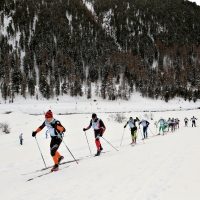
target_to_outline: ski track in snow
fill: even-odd
[[[155,119],[150,121],[149,138],[142,141],[141,129],[138,130],[137,140],[137,144],[133,146],[129,145],[131,141],[131,136],[129,128],[123,129],[125,123],[117,123],[110,116],[113,110],[108,110],[114,108],[116,112],[124,106],[129,107],[132,102],[122,103],[117,107],[114,102],[113,107],[108,103],[98,102],[103,107],[110,113],[97,113],[98,117],[102,119],[106,126],[106,130],[104,138],[120,151],[113,149],[102,137],[101,141],[104,151],[110,151],[103,153],[98,157],[91,157],[87,142],[86,135],[88,140],[92,154],[96,153],[93,130],[88,130],[85,135],[81,128],[88,126],[92,115],[86,113],[71,115],[58,115],[62,104],[57,107],[52,102],[48,104],[39,104],[37,112],[42,112],[47,110],[51,107],[56,119],[60,120],[67,130],[64,137],[65,142],[77,160],[83,158],[78,164],[72,162],[62,166],[60,171],[39,177],[36,176],[42,175],[45,171],[22,175],[31,172],[44,168],[44,164],[34,138],[31,137],[31,132],[41,125],[44,119],[44,115],[29,115],[15,109],[12,104],[13,112],[9,114],[0,114],[1,119],[9,122],[11,129],[11,134],[5,134],[0,131],[0,151],[2,152],[0,158],[0,172],[1,180],[0,184],[1,192],[1,198],[8,200],[33,200],[37,199],[48,200],[61,200],[72,199],[95,200],[97,199],[112,200],[186,200],[190,199],[195,200],[200,200],[200,173],[199,169],[200,163],[199,155],[200,127],[191,128],[191,122],[189,122],[189,127],[184,127],[183,119],[187,116],[189,119],[194,115],[200,120],[200,110],[157,112],[153,113]],[[161,116],[166,119],[169,117],[178,117],[180,120],[180,129],[174,132],[169,132],[163,136],[152,136],[158,132],[154,126],[154,121],[159,119]],[[53,162],[49,152],[49,146],[50,138],[45,138],[46,128],[37,135],[37,139],[47,166],[52,166]],[[72,157],[63,144],[61,144],[59,151],[65,158],[63,162],[72,161]],[[133,112],[128,113],[124,112],[126,119],[130,117],[143,117],[146,112]],[[78,102],[78,111],[81,112],[89,102]],[[24,133],[24,144],[21,146],[18,139],[20,132]],[[9,110],[9,105],[4,105],[0,105],[5,110]],[[27,103],[23,105],[25,110],[32,105]],[[124,133],[122,144],[120,147],[123,131]],[[143,101],[141,101],[140,109],[143,107]],[[38,177],[30,181],[27,180],[34,177]],[[159,106],[164,108],[164,102]],[[35,104],[32,104],[33,109]]]

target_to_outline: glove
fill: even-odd
[[[83,131],[86,131],[85,127],[84,129],[83,127]]]
[[[126,128],[126,126],[123,127]]]
[[[38,132],[34,131],[32,133],[32,137],[35,137],[37,133]]]

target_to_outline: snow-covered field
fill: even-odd
[[[17,99],[14,104],[0,104],[0,123],[8,122],[11,129],[11,134],[6,134],[0,131],[0,178],[1,176],[0,189],[1,192],[0,199],[13,200],[67,200],[82,199],[123,200],[200,200],[200,159],[199,157],[200,125],[197,119],[197,127],[191,127],[191,121],[188,127],[184,127],[183,119],[187,116],[189,120],[193,115],[200,120],[200,109],[194,109],[200,107],[200,102],[195,103],[177,99],[169,102],[168,104],[160,100],[156,101],[142,98],[139,95],[135,94],[130,101],[117,101],[111,102],[98,99],[96,102],[82,98],[76,99],[71,98],[46,101],[27,100]],[[51,109],[56,119],[60,120],[66,129],[64,140],[76,159],[80,159],[78,165],[74,162],[60,166],[61,170],[41,177],[36,176],[50,171],[48,170],[34,173],[30,173],[45,167],[35,139],[31,135],[32,131],[42,124],[44,117],[44,113],[49,109]],[[124,123],[115,122],[110,116],[118,112],[123,112],[127,119],[131,116],[134,117],[144,118],[144,114],[149,114],[143,111],[153,111],[154,119],[150,121],[149,138],[142,142],[140,129],[138,133],[137,145],[132,147],[128,144],[132,141],[128,126],[125,130],[121,147],[120,145],[124,129]],[[102,119],[107,129],[103,137],[119,150],[118,152],[102,138],[101,142],[104,149],[100,157],[96,157],[90,156],[90,152],[88,146],[85,134],[82,129],[88,126],[93,112],[97,113],[98,117]],[[180,119],[180,128],[175,132],[170,132],[163,136],[152,136],[158,132],[154,126],[154,121],[159,120],[160,116],[166,119],[172,117]],[[49,146],[50,138],[45,138],[46,127],[37,136],[37,140],[40,146],[46,165],[49,166],[53,165],[53,161],[50,155]],[[92,154],[96,153],[93,130],[91,129],[86,132]],[[62,162],[74,160],[63,143],[58,150],[65,158]],[[19,143],[19,136],[22,132],[24,137],[24,142],[22,146]],[[32,181],[26,181],[35,177]]]

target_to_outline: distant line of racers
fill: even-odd
[[[164,135],[166,131],[167,132],[171,131],[172,132],[179,128],[179,124],[180,120],[177,118],[168,118],[168,120],[166,120],[161,117],[159,120],[154,122],[154,127],[156,127],[156,133],[157,131],[157,127],[159,131],[157,135]],[[142,119],[141,122],[136,116],[136,119],[133,119],[131,116],[124,126],[125,129],[128,124],[129,124],[130,129],[131,133],[132,141],[131,143],[132,145],[136,143],[137,133],[137,129],[136,122],[138,122],[139,128],[140,130],[140,125],[142,125],[143,129],[143,138],[141,139],[144,139],[148,137],[148,132],[147,134],[148,127],[150,123],[146,120]],[[196,127],[196,120],[198,119],[193,116],[190,120],[191,122],[192,120],[192,126]],[[188,121],[189,121],[187,117],[184,118],[185,127],[188,127]],[[151,129],[150,131],[152,132]]]

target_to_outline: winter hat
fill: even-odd
[[[46,118],[53,118],[53,114],[51,110],[50,110],[46,112],[45,117]]]
[[[96,118],[97,116],[94,112],[92,115],[92,118]]]

